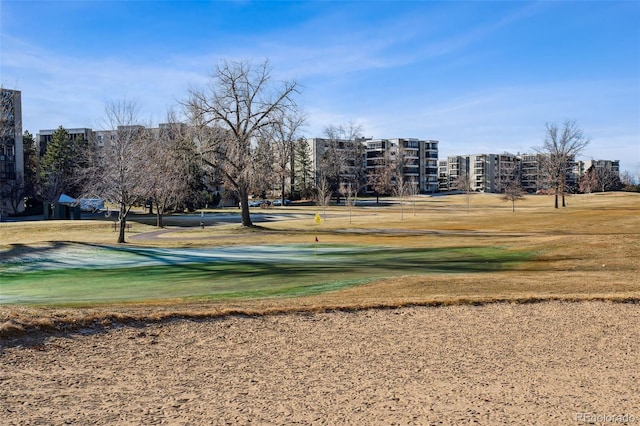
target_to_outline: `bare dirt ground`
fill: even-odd
[[[591,302],[546,302],[527,304],[498,303],[479,306],[420,307],[363,311],[240,317],[195,321],[182,320],[138,326],[119,327],[100,332],[88,329],[74,335],[30,336],[4,341],[0,356],[0,417],[6,425],[57,424],[466,424],[585,424],[584,419],[618,420],[617,424],[640,423],[640,305],[631,303]]]

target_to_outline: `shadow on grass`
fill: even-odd
[[[433,273],[480,273],[504,270],[531,258],[534,253],[510,251],[502,248],[475,247],[403,249],[335,246],[316,251],[312,246],[262,246],[258,249],[247,248],[246,253],[252,259],[242,258],[243,248],[230,248],[212,252],[209,258],[197,257],[198,249],[157,249],[85,244],[89,247],[104,250],[104,257],[110,252],[126,252],[154,262],[146,266],[70,267],[63,269],[3,272],[3,303],[43,306],[88,306],[98,304],[152,300],[197,298],[213,300],[220,299],[306,296],[336,290],[382,278],[403,275],[421,275]],[[239,259],[229,259],[224,256],[241,255]]]
[[[48,245],[41,247],[35,247],[22,244],[11,244],[7,250],[0,252],[0,261],[3,262],[10,261],[18,259],[27,254],[31,255],[44,254],[57,250],[69,245],[69,243],[63,242],[53,242]]]

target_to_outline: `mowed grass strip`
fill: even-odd
[[[268,250],[262,254],[263,260],[250,260],[195,262],[120,268],[71,268],[4,273],[0,300],[6,303],[57,306],[90,306],[103,303],[158,301],[165,299],[218,299],[304,296],[337,290],[376,279],[408,274],[415,275],[438,273],[477,273],[507,269],[532,257],[531,252],[515,252],[500,248],[481,247],[459,248],[417,248],[407,249],[397,248],[341,247],[338,252],[314,249],[299,245],[298,250],[307,252],[306,261],[290,261],[275,251],[275,257],[268,257]],[[157,255],[161,260],[161,251]]]

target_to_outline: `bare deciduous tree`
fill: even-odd
[[[226,184],[231,186],[237,193],[241,204],[242,226],[253,226],[250,215],[248,198],[253,178],[253,164],[256,159],[255,145],[260,132],[274,125],[295,108],[294,96],[298,93],[296,81],[287,81],[277,85],[271,77],[271,70],[267,61],[258,65],[245,61],[222,61],[215,70],[208,87],[201,90],[191,90],[184,105],[194,125],[198,127],[199,146],[205,162],[219,170]]]
[[[255,158],[252,163],[252,170],[250,174],[250,191],[261,198],[266,199],[268,195],[273,189],[276,184],[277,178],[274,168],[275,159],[274,146],[270,137],[261,137],[257,138],[257,144],[255,148]],[[263,208],[268,204],[262,204]]]
[[[578,189],[583,193],[588,195],[592,193],[597,186],[598,185],[597,178],[594,172],[593,167],[590,167],[583,175],[580,179]]]
[[[416,216],[416,197],[419,193],[419,185],[417,181],[411,181],[408,184],[408,186],[407,191],[408,189],[407,195],[411,197],[411,199],[413,210],[413,215]]]
[[[379,203],[379,195],[388,195],[393,192],[395,171],[393,163],[396,160],[392,158],[390,150],[385,150],[381,156],[377,157],[374,161],[373,167],[369,169],[368,176],[368,183],[373,191],[376,193],[376,203]]]
[[[348,209],[349,213],[349,223],[352,223],[352,210],[355,205],[355,200],[357,193],[351,182],[347,182],[341,184],[339,191],[343,195],[345,199],[345,203]]]
[[[617,173],[604,167],[594,167],[593,169],[595,180],[597,184],[600,191],[603,192],[617,189],[621,186],[621,182],[619,177]]]
[[[640,191],[640,170],[638,173],[638,177],[637,181],[635,177],[630,171],[626,170],[620,173],[620,177],[621,183],[625,191],[629,191],[636,192]]]
[[[565,199],[565,195],[567,191],[567,175],[571,173],[573,166],[573,161],[590,142],[590,140],[584,136],[583,132],[577,125],[575,121],[566,120],[561,129],[554,123],[546,123],[546,136],[542,147],[535,150],[541,154],[542,165],[542,171],[548,178],[554,190],[555,200],[555,208],[559,208],[559,196],[562,196],[562,207],[566,206]]]
[[[317,202],[321,205],[323,212],[323,220],[326,220],[326,208],[329,204],[332,194],[331,187],[328,180],[324,175],[320,175],[316,183],[316,192]]]
[[[404,176],[400,176],[396,179],[393,191],[394,195],[399,199],[400,208],[401,212],[401,220],[405,219],[404,218],[404,204],[405,198],[409,193],[410,189],[409,188],[410,183],[405,181]]]
[[[463,173],[454,180],[453,184],[453,188],[464,193],[466,204],[467,213],[469,211],[471,198],[473,191],[472,183],[471,179],[471,175],[467,173]]]
[[[396,197],[400,198],[401,216],[402,220],[404,216],[404,201],[405,197],[416,193],[417,182],[415,181],[415,177],[410,175],[415,167],[416,161],[414,158],[409,158],[402,146],[398,146],[395,153],[395,157],[391,162],[390,166],[392,173],[392,178],[393,192]]]
[[[12,208],[12,212],[18,212],[18,209],[24,199],[25,189],[24,179],[20,175],[15,178],[17,179],[7,180],[7,182],[0,186],[0,196],[3,199],[8,199]]]
[[[350,121],[346,126],[342,125],[337,126],[331,125],[323,129],[328,146],[320,159],[318,167],[320,172],[328,181],[331,191],[335,194],[337,203],[340,203],[340,188],[343,183],[351,183],[353,187],[361,188],[366,176],[366,166],[363,162],[363,157],[364,147],[360,141],[362,131],[362,127]]]
[[[195,160],[193,156],[194,152],[192,138],[187,126],[179,122],[175,113],[170,111],[167,116],[167,123],[159,129],[159,133],[152,138],[143,153],[146,159],[147,169],[147,179],[144,183],[145,191],[156,211],[157,227],[163,227],[163,218],[167,210],[176,207],[185,202],[190,195],[191,188],[195,185],[191,182],[199,176],[192,173],[191,166]]]
[[[286,182],[289,177],[290,190],[293,192],[295,185],[295,150],[300,131],[306,121],[306,115],[300,111],[292,110],[291,113],[283,115],[274,125],[272,134],[274,139],[273,151],[275,163],[274,164],[274,172],[279,181],[280,187],[281,206],[285,206],[286,188]]]
[[[635,184],[635,179],[633,175],[630,171],[626,170],[620,173],[620,175],[621,183],[626,186]]]
[[[147,171],[148,162],[145,157],[145,151],[149,148],[151,137],[147,129],[141,125],[138,115],[139,107],[135,102],[127,100],[119,100],[107,103],[105,110],[104,124],[105,128],[111,130],[108,140],[103,148],[93,151],[94,155],[90,160],[85,171],[85,193],[91,196],[98,196],[119,206],[119,213],[118,217],[119,225],[118,243],[125,243],[125,233],[127,217],[133,206],[141,204],[147,195],[145,191],[148,178]]]
[[[518,168],[516,162],[502,162],[500,166],[499,187],[503,194],[502,199],[505,201],[510,201],[512,204],[512,212],[515,212],[515,202],[524,198],[524,191],[521,184]]]

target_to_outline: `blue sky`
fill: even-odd
[[[23,91],[23,128],[34,134],[40,129],[85,127],[100,128],[106,102],[116,99],[131,99],[139,102],[145,122],[158,124],[192,87],[203,87],[220,59],[269,60],[277,79],[295,79],[303,89],[299,101],[308,114],[307,137],[321,137],[326,126],[354,122],[362,126],[364,135],[379,138],[410,137],[440,140],[440,158],[455,154],[527,152],[542,144],[546,123],[574,119],[592,141],[581,158],[620,159],[622,170],[640,171],[640,1],[555,1],[533,2],[507,1],[327,1],[304,2],[282,1],[27,1],[1,0],[1,85]]]

